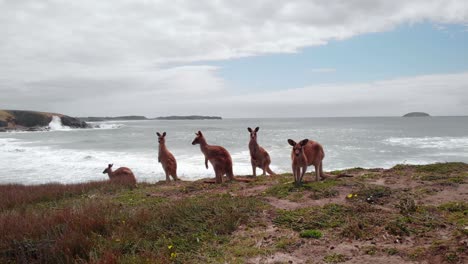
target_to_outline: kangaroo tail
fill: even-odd
[[[336,178],[351,177],[353,177],[353,175],[347,174],[342,173],[342,174],[337,175]]]
[[[271,175],[276,175],[276,173],[271,170],[269,166],[267,166],[266,169],[267,173]]]
[[[226,176],[230,179],[228,180],[234,180],[235,178],[233,172],[232,166],[228,168],[226,172]]]
[[[239,177],[235,177],[233,178],[235,181],[244,182],[252,182],[252,179],[243,178]]]
[[[335,179],[347,177],[354,177],[353,175],[347,174],[342,173],[342,174],[335,175],[329,174],[325,174],[325,172],[322,176],[322,178],[327,179]]]

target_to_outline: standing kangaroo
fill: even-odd
[[[224,174],[231,180],[234,180],[232,165],[232,160],[230,155],[228,151],[224,148],[220,146],[208,145],[201,131],[198,131],[195,138],[192,143],[192,145],[199,144],[201,150],[205,157],[205,165],[208,170],[208,160],[212,165],[215,172],[215,183],[222,183]]]
[[[291,139],[288,139],[288,143],[293,147],[291,155],[292,163],[292,168],[295,181],[296,184],[300,184],[305,173],[309,165],[314,165],[315,169],[316,177],[316,181],[319,181],[320,178],[324,178],[324,175],[322,165],[322,161],[325,156],[323,148],[319,143],[311,140],[305,139],[297,143]]]
[[[257,139],[257,132],[259,131],[259,127],[257,127],[253,131],[249,126],[247,129],[250,133],[250,138],[249,147],[251,159],[251,163],[253,172],[253,176],[256,177],[256,168],[258,167],[262,169],[263,170],[263,174],[262,174],[264,177],[267,171],[270,175],[275,175],[275,173],[270,169],[269,165],[271,164],[271,160],[269,155],[267,151],[258,144]]]
[[[158,162],[160,162],[161,163],[165,173],[166,177],[166,182],[170,182],[170,177],[168,176],[172,176],[174,180],[175,181],[179,180],[177,176],[177,163],[175,158],[172,154],[167,148],[165,144],[165,140],[166,132],[163,132],[162,136],[158,131],[157,133],[159,145]]]
[[[133,185],[136,185],[136,179],[133,173],[129,168],[125,167],[121,167],[114,171],[112,170],[113,164],[108,164],[108,166],[103,172],[103,174],[108,174],[109,178],[111,181],[120,182],[129,182]]]

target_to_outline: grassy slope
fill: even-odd
[[[13,117],[13,115],[7,111],[12,111],[12,110],[0,110],[0,120],[4,121],[9,117]],[[55,115],[60,117],[64,115],[61,114],[55,113],[44,112],[34,111],[25,111],[27,110],[21,112],[27,112],[41,114],[48,117],[51,117]]]
[[[0,110],[0,121],[6,121],[7,118],[12,117],[12,115],[6,111],[4,110]]]
[[[27,187],[15,185],[0,186],[0,262],[57,263],[72,262],[133,263],[286,263],[334,263],[350,261],[354,263],[397,263],[401,262],[460,263],[467,261],[468,221],[467,187],[468,165],[461,163],[446,163],[421,166],[399,165],[389,170],[366,170],[357,168],[345,171],[355,177],[307,183],[299,188],[293,186],[291,174],[268,177],[260,177],[249,183],[236,182],[219,185],[206,184],[201,181],[172,183],[142,184],[134,188],[102,182],[76,185],[48,185]]]

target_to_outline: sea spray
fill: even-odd
[[[60,117],[58,116],[53,116],[51,122],[49,124],[49,128],[51,131],[55,131],[70,130],[71,128],[63,125]]]

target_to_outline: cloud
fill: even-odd
[[[39,105],[38,110],[46,106],[52,111],[60,111],[66,113],[73,113],[77,109],[81,109],[79,115],[96,115],[96,109],[105,114],[112,113],[116,115],[135,114],[143,114],[148,116],[197,114],[210,115],[220,115],[224,117],[314,117],[337,116],[398,116],[408,112],[417,111],[423,111],[435,115],[453,115],[468,114],[468,72],[454,74],[426,75],[363,83],[317,85],[278,91],[256,92],[240,95],[234,95],[221,86],[216,90],[200,90],[194,89],[190,96],[186,96],[185,91],[180,94],[178,90],[154,89],[117,93],[112,95],[92,96],[86,97],[78,96],[65,100],[50,99],[46,104]],[[218,85],[216,70],[211,69],[202,73],[204,75],[214,75],[205,79],[207,83],[216,82],[209,87]],[[176,74],[172,77],[176,79],[185,76]],[[162,85],[165,81],[154,83],[155,86]],[[181,82],[182,86],[194,82]],[[127,106],[131,103],[131,113]],[[194,80],[204,79],[199,76]]]
[[[317,85],[294,89],[220,98],[214,101],[204,101],[200,104],[204,110],[217,109],[219,113],[225,116],[262,117],[315,117],[338,116],[397,116],[414,111],[423,111],[435,115],[453,115],[468,114],[468,72],[454,74],[447,74],[425,75],[364,83]],[[227,109],[221,107],[227,104],[231,107]]]
[[[231,88],[217,74],[217,69],[209,65],[209,61],[220,60],[273,53],[294,53],[307,46],[323,45],[332,40],[341,40],[362,34],[389,30],[401,24],[428,21],[435,23],[468,23],[468,6],[466,1],[442,0],[389,1],[381,0],[313,1],[309,0],[291,1],[281,0],[275,1],[253,0],[248,2],[199,0],[172,1],[124,0],[100,1],[90,0],[72,1],[0,0],[0,87],[2,107],[49,109],[63,107],[71,113],[82,114],[103,111],[107,114],[119,114],[139,111],[150,112],[138,102],[152,103],[148,99],[181,102],[206,98],[213,101],[229,96]],[[112,102],[130,98],[136,102],[105,108],[101,107]],[[95,102],[84,107],[84,102]],[[195,62],[205,64],[188,66]],[[183,65],[177,67],[166,65]]]

